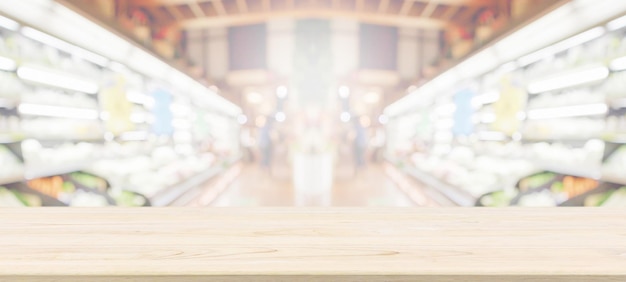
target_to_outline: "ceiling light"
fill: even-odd
[[[507,137],[505,133],[494,131],[483,131],[478,133],[478,139],[484,141],[503,141],[507,139]]]
[[[17,70],[17,74],[19,78],[29,81],[57,87],[91,94],[96,94],[100,88],[97,83],[73,76],[72,75],[51,70],[47,70],[42,68],[24,67],[19,67]]]
[[[378,118],[379,123],[384,125],[384,124],[388,123],[389,119],[386,115],[382,114],[384,115],[380,115]]]
[[[120,134],[119,139],[122,141],[140,141],[147,140],[148,136],[148,133],[143,131],[129,131],[131,132],[127,132]]]
[[[23,103],[18,106],[18,110],[20,114],[29,115],[43,116],[54,117],[66,118],[83,119],[99,119],[99,111],[92,109],[76,108],[57,106],[35,104],[31,104]]]
[[[15,71],[15,70],[17,66],[16,62],[12,59],[0,56],[0,70],[9,71]]]
[[[278,122],[284,122],[286,120],[286,116],[284,112],[277,112],[275,115],[275,120]]]
[[[555,44],[539,50],[525,56],[519,58],[517,62],[522,67],[538,61],[558,53],[600,37],[605,34],[606,30],[602,27],[596,27],[571,37]]]
[[[13,31],[16,31],[19,27],[19,23],[18,23],[15,21],[5,17],[0,16],[0,27]]]
[[[473,97],[472,99],[472,103],[475,107],[479,107],[483,105],[494,103],[498,101],[500,97],[500,93],[497,91],[492,91]]]
[[[626,27],[626,16],[623,16],[621,17],[611,21],[607,24],[607,28],[612,31],[620,29]]]
[[[613,71],[621,71],[626,70],[626,56],[618,58],[617,58],[611,61],[610,65],[610,69]]]
[[[276,94],[279,99],[283,99],[286,98],[288,91],[286,86],[280,85],[282,86],[277,87]]]
[[[528,119],[545,119],[558,118],[571,117],[586,116],[601,115],[606,114],[608,110],[608,106],[602,102],[597,104],[591,104],[570,106],[551,108],[529,110],[527,116]]]
[[[608,68],[604,67],[595,67],[582,70],[578,70],[539,81],[530,83],[528,86],[528,93],[534,94],[571,87],[599,81],[607,78],[609,74]]]
[[[344,85],[339,87],[339,94],[340,98],[345,99],[349,97],[350,93],[350,89],[346,86]]]
[[[244,115],[239,115],[237,118],[238,123],[242,125],[246,124],[248,120],[248,118]]]
[[[340,115],[340,120],[345,123],[350,121],[351,117],[350,113],[346,112],[342,112]]]
[[[439,107],[435,109],[435,113],[440,116],[448,116],[453,115],[456,110],[456,105],[452,103],[448,104],[446,104]]]

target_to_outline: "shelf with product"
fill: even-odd
[[[583,195],[604,189],[609,193],[624,184],[620,151],[623,141],[623,98],[626,92],[623,76],[626,69],[625,27],[622,23],[626,21],[626,7],[621,7],[624,11],[610,11],[613,16],[597,19],[595,23],[576,25],[579,31],[558,41],[539,46],[502,61],[505,53],[498,47],[511,43],[513,39],[504,38],[437,77],[406,97],[386,108],[386,114],[392,117],[390,123],[407,118],[428,108],[451,108],[453,118],[434,116],[431,120],[435,126],[444,124],[439,130],[428,132],[435,137],[444,135],[446,142],[439,145],[432,143],[424,150],[418,152],[404,151],[404,155],[415,155],[420,159],[412,166],[440,180],[475,193],[479,206],[485,197],[487,205],[520,205],[546,204],[548,195],[553,198],[552,205],[583,205]],[[490,187],[488,182],[473,180],[469,186],[461,184],[468,174],[479,179],[481,173],[470,166],[477,166],[478,157],[497,162],[512,161],[523,163],[525,168],[501,166],[511,177]],[[551,173],[560,178],[552,191],[548,188],[521,197],[516,183],[536,173]],[[565,183],[574,183],[578,194],[570,193]],[[585,191],[578,183],[590,184]],[[406,132],[414,132],[415,128],[405,127]],[[564,184],[566,193],[559,190]],[[470,97],[459,98],[463,93]],[[467,120],[471,120],[471,126],[467,126]],[[493,51],[502,56],[493,56]],[[515,32],[509,38],[516,38]]]
[[[22,198],[20,193],[40,197],[39,205],[96,205],[150,205],[150,199],[142,193],[152,196],[163,190],[189,189],[183,183],[198,183],[199,179],[208,180],[212,166],[237,154],[237,142],[229,138],[238,131],[238,124],[234,120],[241,110],[211,90],[142,50],[129,44],[133,58],[129,63],[96,54],[46,33],[48,26],[36,28],[2,17],[2,21],[16,23],[10,28],[0,27],[0,81],[4,82],[0,88],[0,153],[3,162],[3,170],[0,174],[0,183],[10,190],[4,196]],[[88,174],[107,183],[107,191],[100,191],[100,198],[85,194],[85,189],[62,190],[58,180],[69,183],[75,174]],[[105,29],[97,27],[92,32],[110,40],[120,40]],[[107,164],[126,169],[123,176],[105,170]],[[209,151],[197,145],[208,139],[219,145]],[[194,123],[196,112],[202,112],[204,125]],[[186,107],[183,115],[172,114],[181,103]],[[124,165],[128,162],[143,165],[144,171]],[[60,26],[65,24],[65,18],[50,18]],[[37,182],[39,191],[28,185]],[[82,42],[82,46],[89,46],[91,42]],[[64,199],[58,198],[62,191]],[[71,199],[78,197],[75,204]]]

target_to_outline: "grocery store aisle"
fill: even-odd
[[[345,175],[350,170],[338,170],[339,174],[334,183],[330,197],[332,206],[414,206],[413,202],[385,175],[381,164],[370,164],[355,174]],[[218,207],[237,206],[294,206],[296,201],[292,182],[288,175],[288,171],[275,171],[271,177],[268,172],[255,165],[251,164],[245,166],[240,174],[225,192],[214,201],[212,206]]]

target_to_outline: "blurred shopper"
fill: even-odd
[[[355,166],[357,168],[362,168],[365,164],[365,152],[367,148],[367,140],[366,131],[364,127],[360,123],[358,118],[353,118],[353,122],[355,130],[355,137],[353,143],[354,150]]]
[[[269,170],[271,168],[271,164],[273,151],[273,144],[271,136],[271,131],[273,123],[273,119],[270,117],[268,117],[264,126],[260,130],[258,142],[259,148],[261,152],[261,166]]]

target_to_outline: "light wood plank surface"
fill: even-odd
[[[0,209],[0,281],[15,281],[57,280],[66,281],[267,281],[591,281],[626,281],[626,209],[596,208],[512,208],[501,209],[481,208],[204,208],[29,208],[25,209]]]

